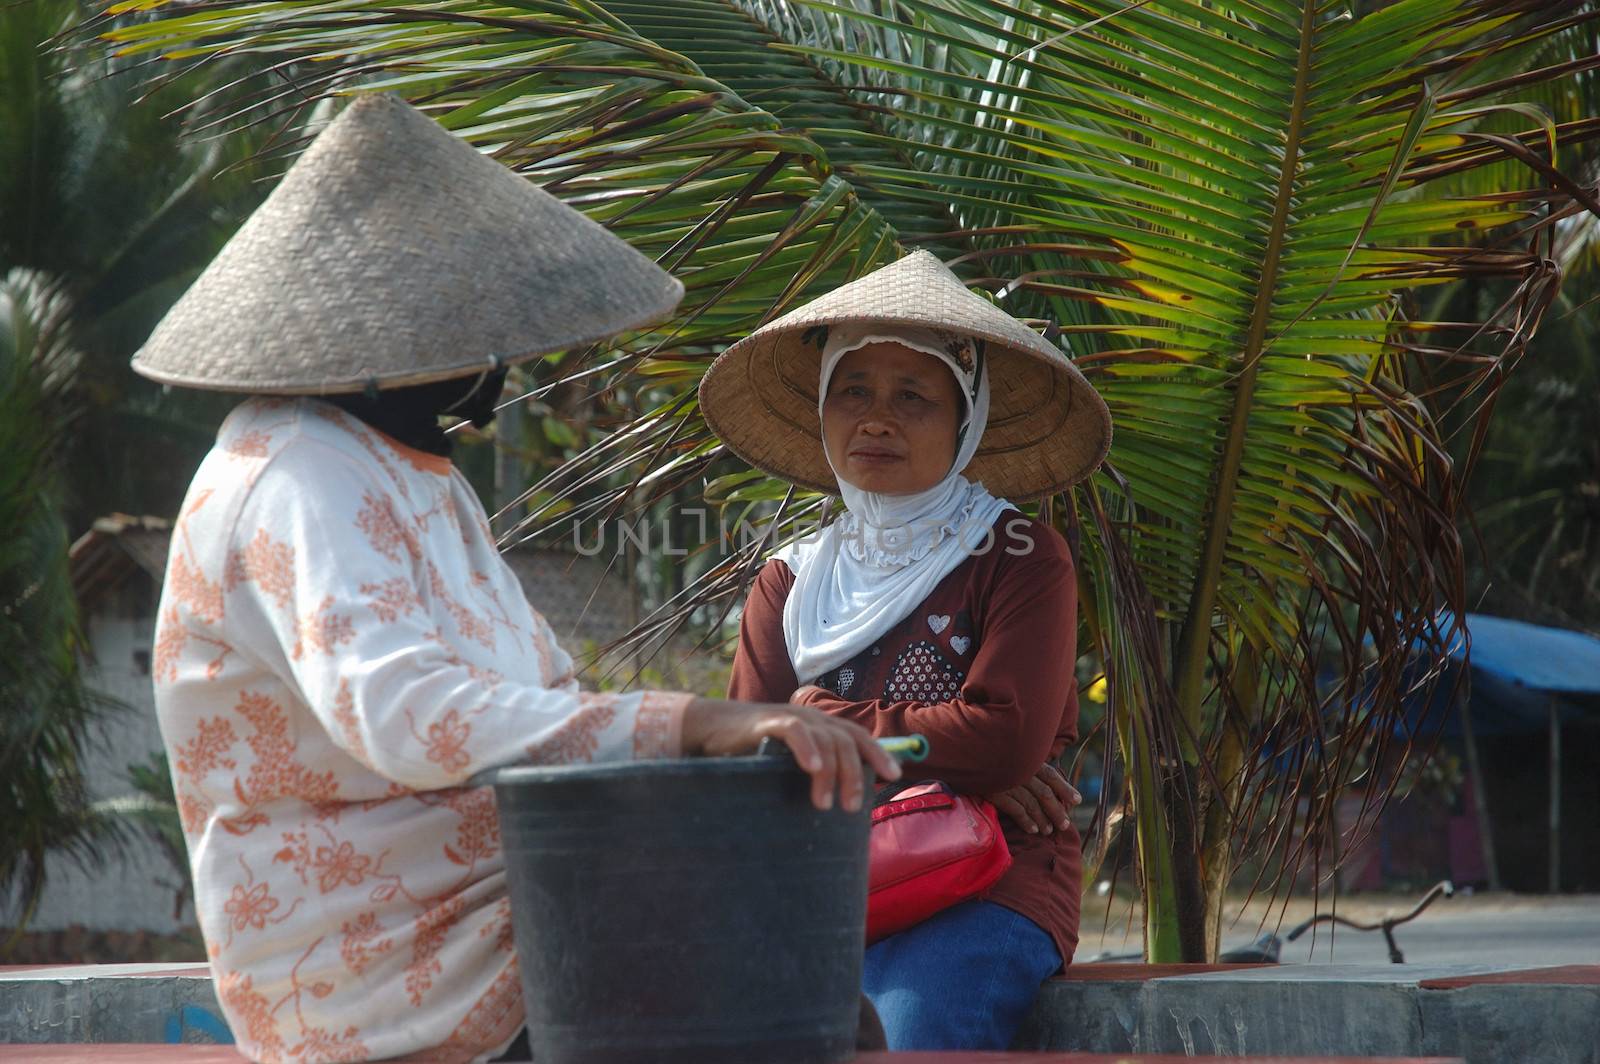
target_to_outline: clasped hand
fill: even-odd
[[[1053,765],[1045,764],[1029,781],[1008,790],[986,796],[998,811],[1006,815],[1028,833],[1050,835],[1069,826],[1071,809],[1082,802],[1082,796]]]

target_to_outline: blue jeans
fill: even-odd
[[[992,902],[970,901],[952,907],[911,928],[877,942],[866,950],[862,989],[873,1004],[885,1029],[889,1050],[1008,1050],[1042,983],[1061,967],[1062,961],[1053,939],[1030,919]]]

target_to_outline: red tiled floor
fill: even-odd
[[[1562,966],[1530,969],[1424,980],[1417,984],[1424,989],[1457,989],[1481,985],[1600,985],[1600,965],[1568,965]]]
[[[1224,1064],[1368,1064],[1461,1064],[1460,1058],[1422,1057],[1297,1057],[1274,1056],[1221,1057],[1207,1056],[1028,1052],[1014,1053],[919,1052],[915,1053],[869,1053],[858,1056],[853,1064],[988,1064]]]
[[[57,964],[34,964],[30,965],[0,965],[0,975],[15,973],[22,973],[39,971],[68,966]]]
[[[201,964],[194,966],[163,971],[153,971],[133,973],[128,973],[128,977],[194,978],[210,978],[211,971],[208,965]]]
[[[1057,1053],[869,1053],[857,1057],[855,1064],[1209,1064],[1279,1064],[1461,1064],[1457,1058],[1231,1057],[1227,1058],[1150,1055]],[[244,1059],[230,1047],[190,1045],[0,1045],[0,1061],[4,1064],[191,1064],[240,1064]]]
[[[182,965],[170,964],[71,964],[53,964],[0,966],[0,980],[26,975],[42,977],[58,976],[85,979],[143,977],[172,978],[177,977],[210,977],[210,968],[204,963]]]
[[[229,1046],[147,1044],[143,1045],[115,1044],[85,1045],[81,1044],[41,1045],[0,1045],[0,1061],[4,1064],[245,1064],[246,1059]]]
[[[1268,966],[1260,963],[1236,964],[1144,964],[1108,962],[1069,965],[1063,974],[1054,978],[1061,981],[1139,981],[1176,976],[1184,976],[1248,970]]]

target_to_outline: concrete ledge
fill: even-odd
[[[1600,1064],[1600,966],[1521,970],[1505,966],[1214,966],[1197,969],[1115,964],[1083,966],[1045,985],[1016,1047],[1031,1054],[970,1058],[1065,1064],[1077,1053],[1272,1058],[1334,1056],[1465,1059],[1466,1064]],[[122,1043],[164,1045],[231,1042],[205,967],[181,964],[0,968],[0,1043],[32,1044],[33,1055],[18,1056],[0,1044],[0,1061],[26,1060],[189,1060],[189,1056],[106,1056],[65,1048],[72,1045]],[[895,1054],[882,1064],[919,1064],[915,1055]],[[44,1045],[61,1046],[66,1056],[40,1056]],[[226,1054],[193,1061],[234,1060]]]
[[[1089,965],[1045,985],[1016,1047],[1041,1050],[1202,1054],[1345,1054],[1355,1056],[1457,1056],[1472,1064],[1536,1061],[1540,1064],[1600,1064],[1600,965],[1516,971],[1505,966],[1339,965],[1215,967],[1190,975],[1133,965]],[[1125,968],[1122,979],[1102,969]]]
[[[1494,985],[1446,990],[1425,989],[1419,994],[1423,1035],[1421,1044],[1433,1051],[1453,1051],[1458,1045],[1469,1064],[1492,1061],[1535,1061],[1553,1064],[1597,1064],[1600,1060],[1600,985]]]
[[[208,967],[191,964],[127,964],[0,967],[0,1043],[207,1043],[216,1044],[233,1042],[214,995]]]

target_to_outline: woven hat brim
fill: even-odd
[[[991,388],[990,418],[981,444],[964,474],[1002,497],[1021,503],[1065,490],[1093,473],[1109,451],[1112,427],[1107,405],[1077,368],[1036,332],[964,288],[934,257],[922,251],[829,294],[761,328],[727,349],[713,364],[700,384],[700,406],[709,426],[723,443],[752,466],[806,488],[836,495],[838,484],[823,451],[817,405],[822,349],[811,330],[818,326],[863,322],[953,330],[985,340]]]
[[[157,327],[133,361],[134,370],[161,383],[219,391],[271,394],[334,394],[442,380],[590,343],[664,319],[682,299],[683,285],[606,229],[458,139],[419,111],[388,95],[358,97],[324,130]]]
[[[675,281],[676,288],[667,299],[652,307],[644,307],[632,318],[619,316],[591,336],[568,336],[509,355],[495,354],[457,363],[371,374],[340,380],[329,379],[314,384],[301,379],[285,382],[273,377],[254,379],[240,377],[223,380],[166,372],[135,360],[133,368],[147,378],[163,384],[221,392],[269,395],[327,395],[356,393],[374,385],[382,389],[424,384],[483,372],[501,366],[512,366],[550,353],[602,342],[618,334],[656,324],[671,314],[682,298],[682,286]],[[425,363],[430,352],[417,352],[418,363]]]

